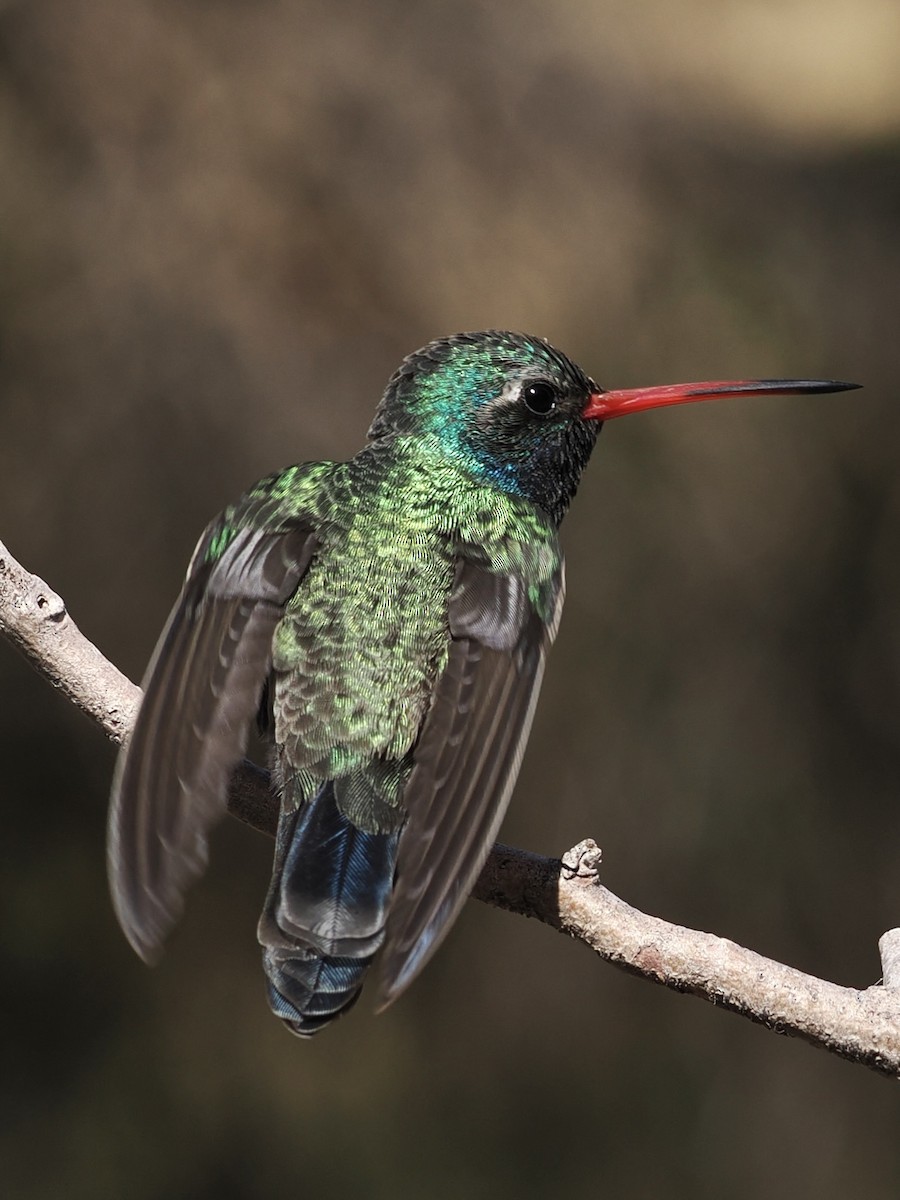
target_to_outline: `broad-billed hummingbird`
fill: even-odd
[[[120,924],[137,953],[151,961],[182,908],[184,888],[205,868],[209,828],[225,812],[227,787],[256,715],[273,743],[273,779],[281,804],[272,878],[259,929],[271,1008],[298,1035],[310,1036],[355,1003],[374,955],[380,952],[377,1002],[384,1008],[408,986],[444,938],[489,853],[514,785],[534,712],[547,650],[556,633],[565,592],[558,531],[604,420],[665,405],[753,393],[836,392],[857,385],[815,380],[735,381],[604,391],[567,357],[538,337],[490,330],[438,339],[406,359],[390,380],[369,431],[369,442],[351,461],[298,464],[259,482],[208,526],[195,549],[184,586],[150,663],[134,733],[120,754],[112,791],[108,850],[112,895]]]

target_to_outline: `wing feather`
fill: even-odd
[[[220,527],[213,526],[201,539],[184,587],[160,639],[143,682],[144,696],[133,734],[120,753],[111,798],[108,845],[110,883],[116,913],[128,939],[141,956],[151,961],[181,911],[184,889],[206,867],[208,831],[225,810],[229,776],[242,755],[271,662],[273,633],[286,605],[310,563],[317,542],[310,526],[299,520],[277,531],[239,528],[219,556],[208,560],[206,553]]]
[[[555,634],[564,593],[562,566],[545,588],[549,612],[538,613],[532,605],[525,582],[516,575],[496,573],[465,558],[459,563],[449,613],[452,638],[448,663],[439,680],[414,755],[414,765],[403,795],[409,817],[400,840],[395,887],[381,959],[378,1002],[384,1008],[412,981],[439,944],[468,895],[495,838],[519,770],[541,682],[546,651]]]

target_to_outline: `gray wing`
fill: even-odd
[[[143,681],[144,695],[132,736],[120,752],[112,789],[108,834],[108,866],[113,903],[124,933],[141,958],[151,961],[182,910],[184,889],[206,867],[208,830],[225,811],[229,776],[245,750],[249,725],[259,705],[261,692],[270,668],[274,630],[314,553],[316,542],[311,527],[299,521],[275,531],[239,527],[235,533],[220,521],[209,528],[198,546],[182,592],[159,641]],[[231,536],[221,553],[215,556],[216,539]]]
[[[469,893],[493,843],[517,777],[540,686],[546,651],[555,636],[564,595],[563,566],[544,588],[536,612],[526,582],[516,575],[496,574],[475,562],[460,560],[448,613],[452,638],[447,666],[440,678],[414,754],[414,765],[403,795],[409,817],[400,840],[395,886],[380,963],[378,1005],[385,1008],[407,987],[439,945]]]

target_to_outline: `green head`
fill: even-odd
[[[835,392],[858,386],[834,381],[778,379],[692,383],[604,392],[571,360],[540,338],[511,332],[489,331],[459,334],[432,342],[404,360],[389,382],[369,432],[370,439],[412,437],[433,453],[456,461],[478,481],[532,501],[559,524],[571,502],[603,421],[622,415],[673,404],[754,393]]]
[[[433,447],[435,452],[458,461],[475,479],[534,502],[558,523],[567,509],[597,438],[600,422],[582,416],[590,396],[599,390],[580,368],[542,339],[509,332],[493,331],[458,335],[433,342],[406,359],[391,378],[368,435],[373,439],[410,435]]]

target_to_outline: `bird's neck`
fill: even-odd
[[[538,509],[554,528],[558,527],[568,508],[597,435],[597,429],[587,427],[582,443],[545,453],[540,446],[531,454],[504,455],[482,452],[461,440],[451,443],[445,435],[430,433],[411,435],[400,434],[390,439],[390,453],[432,481],[437,495],[447,487],[453,494],[459,489],[475,489],[486,494],[494,493]]]
[[[391,455],[398,467],[412,479],[418,478],[431,491],[436,503],[450,503],[462,494],[479,495],[485,499],[502,496],[531,505],[535,504],[509,465],[487,457],[481,457],[464,444],[458,443],[450,445],[445,437],[433,433],[415,436],[399,435],[391,440]]]
[[[530,499],[498,487],[489,479],[440,450],[440,445],[427,439],[398,436],[387,442],[375,442],[358,456],[351,466],[359,484],[378,475],[378,508],[383,520],[388,509],[407,531],[412,524],[426,536],[435,533],[491,562],[495,570],[515,570],[530,578],[542,579],[558,565],[559,553],[556,523]]]

